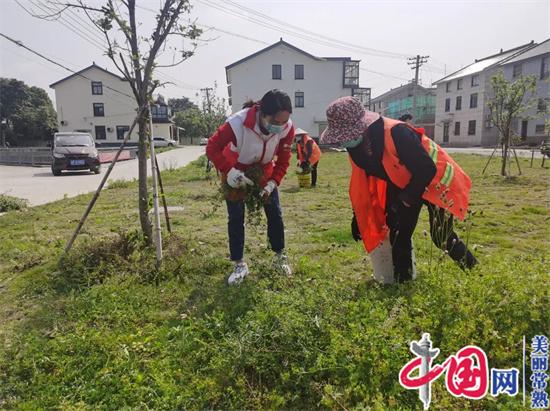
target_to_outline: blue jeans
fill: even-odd
[[[245,214],[245,206],[243,201],[231,201],[227,200],[229,245],[231,261],[237,261],[243,259],[244,250],[245,232],[244,222]],[[264,205],[264,209],[267,219],[267,231],[269,240],[272,250],[279,254],[285,247],[284,231],[284,227],[278,192],[276,188],[269,197],[269,201]]]

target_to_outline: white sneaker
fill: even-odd
[[[228,281],[228,285],[240,284],[243,280],[249,273],[248,267],[246,263],[247,262],[239,262],[237,263],[236,263],[233,271],[229,277],[227,283]]]
[[[274,260],[274,264],[275,268],[279,270],[284,274],[289,277],[293,276],[292,275],[292,270],[288,261],[288,259],[287,255],[283,252],[276,254]]]

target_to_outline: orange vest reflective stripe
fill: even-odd
[[[437,144],[426,136],[422,134],[421,139],[422,145],[435,164],[437,171],[435,176],[427,187],[422,196],[425,200],[448,211],[457,218],[463,220],[467,212],[469,201],[469,193],[472,184],[471,180],[458,164]],[[392,183],[403,189],[409,182],[411,178],[411,172],[400,162],[391,133],[391,129],[402,122],[384,117],[384,148],[382,164]]]
[[[349,191],[350,198],[365,248],[370,253],[384,240],[389,230],[386,223],[386,181],[373,176],[367,176],[364,170],[357,166],[350,157],[352,168]],[[459,219],[463,219],[468,208],[469,191],[471,187],[471,180],[455,161],[438,145],[427,137],[422,134],[422,145],[436,165],[437,171],[422,197],[431,203],[447,210]],[[405,187],[410,180],[411,174],[405,166],[400,163],[391,133],[392,127],[403,122],[383,117],[385,131],[382,164],[392,183],[401,188]]]
[[[312,146],[312,153],[309,159],[310,164],[316,164],[319,160],[321,155],[321,151],[319,147],[313,139],[307,135],[304,135],[302,139],[296,145],[298,159],[301,163],[305,158],[305,147],[311,140]]]

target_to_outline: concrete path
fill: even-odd
[[[102,165],[101,173],[97,175],[86,172],[78,172],[64,173],[58,177],[53,176],[49,167],[0,166],[0,193],[29,200],[31,206],[43,204],[61,199],[66,195],[72,197],[84,193],[95,191],[109,166],[109,163]],[[158,160],[161,170],[183,167],[204,153],[204,147],[198,146],[187,146],[158,154]],[[116,164],[108,180],[132,180],[138,176],[137,159],[120,162]],[[148,161],[148,175],[151,175],[151,167]]]

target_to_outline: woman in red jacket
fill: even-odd
[[[261,183],[263,187],[263,196],[267,199],[264,208],[267,219],[268,235],[271,247],[276,254],[275,265],[288,276],[292,275],[285,251],[284,226],[277,187],[279,186],[288,169],[294,135],[294,128],[290,119],[292,108],[290,97],[284,92],[277,90],[271,90],[264,95],[261,101],[255,103],[251,101],[245,103],[242,110],[230,116],[224,124],[209,138],[206,150],[207,156],[217,169],[226,176],[228,185],[234,188],[242,188],[254,183],[245,176],[245,170],[260,163],[264,171]],[[228,285],[240,283],[249,273],[248,267],[244,259],[244,241],[245,237],[244,220],[245,209],[243,200],[234,201],[226,200],[228,215],[228,228],[230,256],[236,266],[228,279]]]

